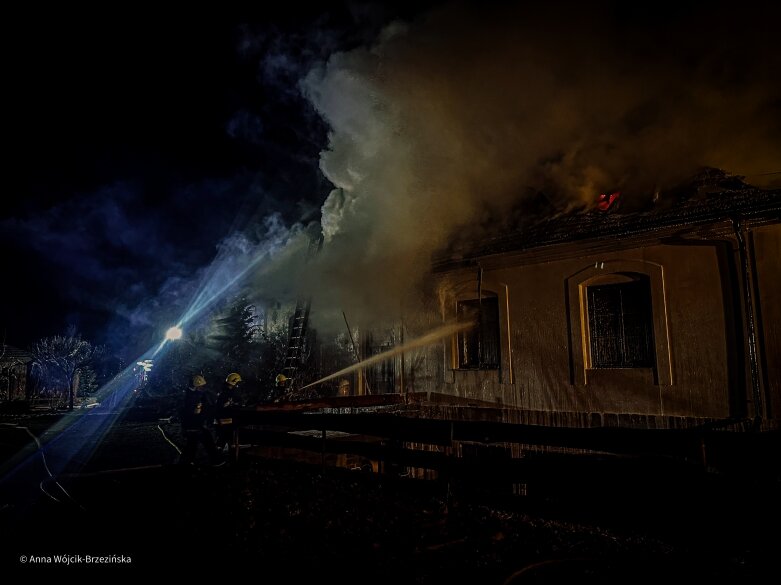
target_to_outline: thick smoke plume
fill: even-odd
[[[604,9],[598,14],[561,9],[498,8],[486,11],[457,6],[431,13],[413,22],[390,24],[373,45],[336,54],[302,81],[303,92],[330,126],[330,143],[321,156],[321,169],[335,187],[323,205],[322,227],[327,242],[316,266],[305,272],[322,305],[375,318],[397,317],[408,292],[415,289],[430,262],[431,254],[464,229],[480,233],[502,228],[496,218],[507,217],[530,193],[543,194],[555,209],[566,210],[591,205],[600,192],[621,189],[628,200],[650,200],[653,193],[679,184],[707,165],[745,176],[752,184],[780,176],[759,174],[781,170],[781,107],[778,76],[781,66],[770,19],[710,7],[664,16]]]

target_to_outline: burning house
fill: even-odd
[[[561,426],[623,426],[647,428],[670,428],[715,421],[760,420],[775,427],[781,415],[781,315],[779,311],[781,260],[781,192],[741,188],[680,199],[668,206],[623,214],[607,208],[540,221],[519,233],[497,235],[467,248],[440,255],[433,268],[441,289],[443,318],[451,320],[468,313],[479,315],[477,327],[454,336],[444,344],[442,392],[484,404],[498,404],[516,411],[516,421]]]
[[[293,277],[312,298],[313,329],[350,334],[339,362],[288,377],[293,399],[330,399],[288,408],[321,412],[345,397],[336,410],[380,406],[369,418],[296,419],[297,424],[383,437],[457,452],[465,442],[622,450],[625,438],[643,436],[653,453],[663,437],[680,437],[676,429],[776,428],[781,411],[779,272],[781,268],[781,192],[777,190],[778,132],[773,123],[777,93],[768,77],[758,37],[721,36],[745,73],[738,91],[721,77],[723,54],[675,29],[674,42],[661,48],[634,37],[584,35],[593,13],[562,28],[558,14],[495,13],[482,22],[463,12],[447,10],[407,26],[390,28],[372,47],[337,54],[308,74],[301,87],[329,128],[329,145],[321,154],[319,166],[334,188],[321,206],[323,248],[316,261]],[[610,445],[590,443],[592,427],[639,431],[611,435]],[[381,418],[387,405],[396,406],[395,420]],[[291,326],[290,346],[301,337]],[[746,185],[736,174],[748,176],[755,186]],[[708,39],[717,33],[708,20]],[[690,180],[706,164],[711,169]],[[431,343],[411,347],[424,337]]]
[[[452,466],[454,459],[482,462],[486,469],[518,479],[528,473],[521,463],[507,467],[507,460],[521,461],[530,453],[607,453],[669,455],[720,467],[762,460],[777,439],[781,407],[780,333],[781,261],[781,190],[761,190],[719,173],[716,179],[657,197],[642,208],[621,205],[621,195],[603,197],[590,209],[529,219],[520,229],[461,244],[437,255],[426,280],[439,315],[426,310],[389,328],[359,326],[360,338],[352,341],[354,354],[344,369],[319,367],[327,375],[310,384],[305,378],[289,396],[294,402],[262,405],[240,416],[246,425],[283,424],[317,434],[295,439],[294,446],[325,452],[360,453],[374,461],[387,460],[406,465],[415,477],[429,477],[423,470]],[[387,443],[372,447],[332,437],[329,432],[344,432],[359,437],[384,437]],[[292,444],[287,435],[274,438],[280,445]],[[501,467],[491,467],[494,455],[505,461]]]
[[[781,270],[781,191],[756,189],[716,172],[716,176],[630,211],[620,208],[620,194],[604,195],[591,210],[539,217],[518,230],[455,246],[436,256],[428,278],[439,301],[438,322],[467,324],[414,349],[408,346],[418,327],[399,323],[383,332],[362,326],[359,341],[351,340],[355,356],[340,366],[348,368],[325,378],[346,386],[338,395],[405,395],[412,400],[494,410],[500,421],[562,427],[625,427],[659,429],[748,422],[774,428],[781,414],[781,372],[778,368],[781,284],[776,276]],[[329,374],[339,368],[332,366],[317,369]],[[421,325],[429,332],[435,322]],[[334,393],[323,387],[319,395]]]

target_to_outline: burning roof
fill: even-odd
[[[617,193],[596,197],[593,207],[544,217],[538,216],[524,225],[471,242],[460,242],[434,259],[434,270],[441,270],[467,265],[481,257],[502,253],[538,249],[563,243],[609,240],[629,236],[647,234],[682,227],[702,225],[735,218],[773,222],[781,221],[781,189],[763,190],[745,184],[740,177],[732,176],[715,169],[708,169],[687,184],[664,194],[657,194],[642,208],[624,211]]]

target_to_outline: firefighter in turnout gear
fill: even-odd
[[[211,419],[213,407],[213,399],[206,391],[206,380],[201,374],[192,376],[190,384],[186,391],[182,415],[182,429],[185,436],[186,442],[180,461],[183,464],[190,464],[194,463],[199,443],[202,443],[212,465],[221,465],[221,460],[216,448],[210,431],[207,426]]]
[[[240,374],[234,372],[227,376],[217,400],[216,415],[215,421],[217,430],[217,447],[226,452],[235,442],[234,440],[235,426],[231,411],[232,408],[240,405],[239,392],[239,385],[243,382]]]
[[[289,378],[285,374],[281,373],[275,377],[275,382],[274,387],[271,391],[268,398],[272,401],[278,402],[284,394]]]

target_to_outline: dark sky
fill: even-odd
[[[160,20],[154,15],[119,14],[101,18],[72,15],[22,15],[4,31],[4,72],[6,172],[0,222],[3,268],[0,331],[9,343],[20,346],[73,325],[95,341],[112,343],[122,328],[122,308],[131,308],[154,296],[170,276],[185,277],[210,262],[221,239],[271,213],[280,212],[285,221],[316,219],[330,185],[318,170],[318,155],[327,143],[327,128],[299,92],[297,82],[315,62],[369,39],[391,18],[412,14],[415,8],[357,4],[289,2],[228,18],[205,13],[178,20]]]

